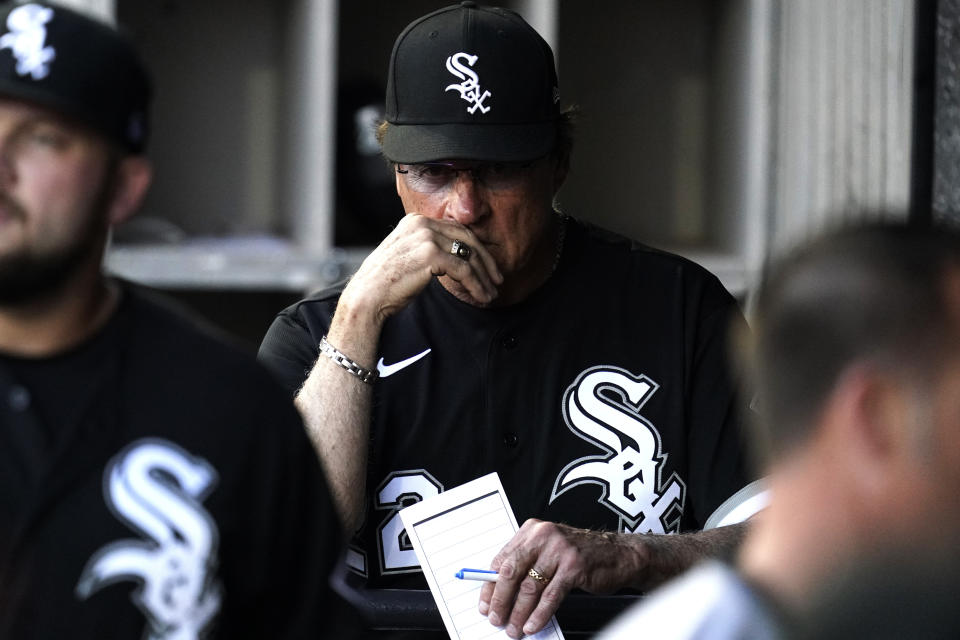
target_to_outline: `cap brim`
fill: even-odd
[[[103,129],[103,124],[97,120],[94,114],[86,113],[81,106],[68,99],[55,95],[45,86],[35,86],[21,80],[0,77],[0,98],[22,101],[42,107],[58,114],[62,117],[85,125],[97,130]]]
[[[390,123],[383,135],[382,148],[383,154],[392,161],[400,163],[419,163],[450,159],[510,162],[523,162],[541,157],[552,151],[555,145],[556,125],[553,121],[529,124],[433,124],[403,125]]]

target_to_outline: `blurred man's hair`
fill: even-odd
[[[758,294],[754,340],[754,360],[759,413],[774,453],[804,440],[840,375],[853,364],[880,367],[917,385],[933,380],[943,359],[953,354],[957,339],[951,303],[946,293],[946,275],[960,267],[960,235],[952,229],[885,222],[836,230],[792,252],[770,270]]]

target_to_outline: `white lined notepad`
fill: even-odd
[[[508,638],[502,628],[495,627],[478,611],[479,593],[483,582],[459,580],[454,575],[463,567],[488,568],[494,556],[513,536],[518,527],[498,475],[492,473],[419,502],[400,511],[400,516],[420,563],[450,637],[457,640],[477,640],[491,638]],[[529,637],[538,640],[564,640],[556,621],[553,617],[545,629]]]

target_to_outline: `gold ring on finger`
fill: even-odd
[[[537,582],[545,586],[551,580],[532,567],[528,572],[528,576],[532,578]]]
[[[472,248],[465,243],[459,240],[454,240],[450,249],[450,253],[465,261],[469,259],[472,254]]]

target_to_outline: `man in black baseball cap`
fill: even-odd
[[[419,163],[453,158],[499,162],[523,162],[542,157],[554,150],[560,116],[558,83],[551,47],[525,22],[509,9],[481,8],[467,2],[456,8],[440,10],[411,23],[400,35],[393,49],[387,81],[386,120],[391,125],[384,129],[381,141],[384,155],[395,162]]]
[[[336,638],[340,608],[327,580],[340,548],[340,525],[317,460],[294,408],[272,379],[257,364],[148,292],[103,274],[101,264],[110,228],[135,214],[151,181],[151,166],[144,154],[151,82],[131,43],[112,28],[72,10],[45,3],[0,5],[0,638]]]
[[[646,535],[702,530],[714,510],[751,480],[740,443],[739,399],[725,361],[727,327],[744,322],[735,302],[712,275],[685,259],[656,251],[559,212],[553,200],[568,174],[572,141],[570,111],[562,109],[551,47],[514,11],[463,2],[416,19],[397,37],[387,71],[385,120],[377,131],[406,214],[350,280],[289,307],[276,318],[259,352],[294,395],[330,477],[343,518],[358,540],[352,562],[373,587],[424,587],[418,562],[403,534],[396,511],[408,504],[496,470],[523,528],[504,549],[488,551],[500,579],[478,589],[479,613],[514,637],[541,630],[573,587],[601,593],[627,587],[643,589],[681,570],[703,554],[727,550],[740,538],[740,525],[684,536]]]
[[[109,26],[71,13],[58,14],[53,6],[31,3],[22,5],[8,4],[0,18],[6,26],[0,40],[0,93],[8,98],[18,98],[47,107],[91,127],[129,152],[136,153],[143,151],[147,137],[147,109],[151,94],[149,77],[132,43]],[[56,18],[68,15],[73,19]]]

